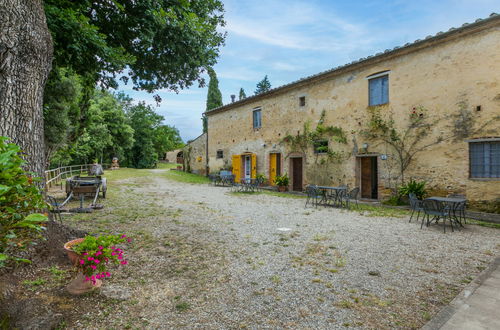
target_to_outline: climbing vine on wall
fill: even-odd
[[[304,123],[303,130],[295,135],[289,134],[282,139],[282,143],[287,144],[289,152],[286,158],[292,153],[300,153],[306,156],[310,151],[315,150],[313,166],[309,169],[311,174],[311,178],[314,183],[322,183],[326,184],[333,179],[332,174],[340,175],[340,171],[332,171],[329,165],[342,163],[341,162],[346,159],[346,154],[340,150],[333,150],[328,143],[322,144],[321,142],[330,140],[342,144],[347,144],[347,139],[346,134],[341,127],[325,125],[325,119],[326,113],[323,111],[316,127],[312,130],[310,122]]]
[[[321,114],[319,122],[314,130],[311,129],[311,124],[309,121],[304,124],[302,133],[299,132],[295,135],[287,134],[281,141],[289,146],[290,153],[297,152],[305,154],[312,148],[316,147],[318,142],[327,138],[330,138],[334,141],[343,144],[347,144],[347,138],[345,133],[341,127],[325,125],[324,120],[325,121],[326,112],[323,110]],[[342,160],[343,156],[342,152],[333,150],[328,146],[320,146],[315,149],[320,153],[316,153],[316,161],[319,154],[323,154],[327,156],[328,161],[333,162],[339,162]],[[321,159],[322,163],[327,161],[323,158]]]
[[[403,127],[397,127],[393,118],[392,113],[388,115],[388,119],[383,117],[379,107],[369,108],[369,119],[367,127],[361,131],[362,136],[370,140],[381,141],[392,147],[398,167],[399,172],[398,176],[402,185],[405,181],[405,172],[413,160],[417,153],[431,146],[439,143],[443,141],[443,137],[439,136],[426,143],[421,143],[429,134],[433,126],[437,124],[438,120],[430,120],[427,109],[422,106],[418,106],[412,108],[407,114],[407,124]]]

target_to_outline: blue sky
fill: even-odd
[[[400,0],[332,1],[308,0],[301,1],[287,0],[223,0],[227,25],[223,28],[227,33],[226,45],[222,48],[220,58],[214,68],[217,74],[224,104],[229,103],[231,94],[237,94],[242,86],[248,96],[253,94],[257,83],[267,74],[273,88],[299,79],[409,42],[474,21],[478,18],[486,18],[493,12],[500,12],[500,0],[426,0],[414,1]],[[131,86],[121,86],[122,90],[137,101],[143,101],[154,106],[157,112],[165,117],[165,123],[178,128],[184,141],[197,137],[202,131],[201,115],[205,110],[207,88],[198,88],[196,82],[193,87],[178,93],[163,91],[157,93],[164,99],[158,108],[151,94],[133,91]]]

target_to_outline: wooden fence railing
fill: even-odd
[[[62,188],[62,180],[63,180],[74,175],[81,175],[87,173],[92,164],[84,164],[80,165],[75,165],[59,167],[51,170],[46,170],[44,173],[45,189],[48,189],[56,185],[61,184],[61,190]],[[109,167],[108,164],[102,164],[103,168],[105,169]]]

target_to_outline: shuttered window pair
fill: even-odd
[[[387,75],[377,77],[375,78],[369,79],[369,106],[373,106],[385,104],[389,102],[389,86],[388,88],[389,76]]]
[[[470,178],[500,178],[500,141],[493,141],[491,142],[470,142],[469,146],[470,162]]]

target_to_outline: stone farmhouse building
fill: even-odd
[[[254,177],[261,172],[272,182],[277,175],[288,173],[290,180],[290,189],[300,191],[308,184],[331,185],[346,184],[350,187],[360,187],[362,198],[382,199],[401,183],[401,174],[406,179],[425,180],[434,193],[464,193],[469,200],[500,202],[500,16],[493,13],[490,17],[395,48],[291,83],[220,107],[205,113],[208,119],[207,158],[205,164],[212,172],[230,168],[238,178]],[[401,171],[401,159],[392,144],[365,132],[378,123],[378,131],[398,132],[400,137],[409,138],[399,152],[403,155],[413,154],[404,171]],[[425,134],[416,135],[417,129],[413,119],[418,123],[427,123]],[[315,132],[319,134],[307,135],[303,132]],[[392,142],[397,142],[397,136],[393,136]]]
[[[207,173],[206,169],[207,139],[206,133],[204,133],[199,136],[191,141],[182,149],[183,159],[183,167],[184,171],[201,175],[206,175]]]

